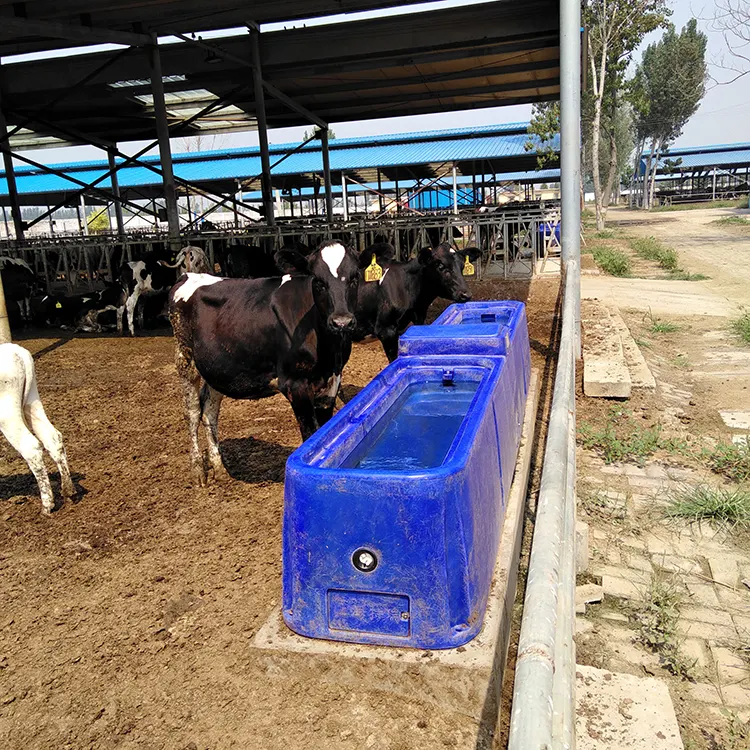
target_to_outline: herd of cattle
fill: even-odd
[[[44,321],[69,324],[82,330],[101,330],[103,315],[114,316],[114,324],[122,332],[124,316],[132,335],[140,297],[161,297],[159,304],[171,322],[177,346],[176,364],[183,391],[190,443],[191,470],[196,483],[205,486],[208,476],[198,437],[200,423],[205,426],[209,473],[217,478],[225,475],[218,444],[218,417],[222,398],[256,399],[282,392],[292,406],[303,441],[331,417],[353,342],[374,334],[379,338],[390,362],[397,357],[398,337],[411,324],[424,324],[429,306],[438,297],[463,303],[471,298],[466,277],[472,275],[480,252],[476,247],[462,250],[447,242],[421,249],[413,259],[397,263],[393,246],[379,242],[361,253],[337,240],[327,240],[313,250],[302,246],[286,247],[274,253],[236,248],[217,259],[224,274],[215,276],[202,249],[185,247],[172,262],[152,255],[122,264],[117,281],[99,292],[75,298],[47,295],[39,307]],[[41,448],[32,431],[60,465],[62,442],[54,455],[30,418],[30,404],[39,402],[32,368],[14,345],[1,345],[0,361],[5,350],[15,366],[0,367],[0,399],[9,394],[0,428],[29,464],[39,483],[45,512],[52,510],[51,500],[36,468]],[[3,258],[0,267],[8,301],[18,302],[22,314],[29,317],[33,283],[24,271],[32,272],[24,262]],[[16,404],[9,427],[8,404]],[[24,432],[25,445],[11,437]],[[45,431],[59,435],[50,424]]]

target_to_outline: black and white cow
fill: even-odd
[[[284,270],[295,270],[293,269],[281,269],[277,263],[277,256],[275,252],[267,247],[240,245],[231,245],[222,251],[220,262],[224,275],[231,278],[268,278],[283,275]],[[304,255],[308,255],[311,251],[308,247],[297,242],[291,245],[287,245],[281,250],[294,250]]]
[[[185,273],[211,273],[213,270],[210,265],[209,259],[205,253],[201,248],[194,246],[187,246],[180,250],[172,264],[170,264],[165,261],[159,261],[164,267],[178,270],[176,275],[180,276]]]
[[[357,326],[354,336],[355,341],[372,334],[376,335],[382,343],[386,355],[391,363],[397,357],[399,336],[412,324],[424,325],[429,307],[437,297],[457,302],[466,302],[472,298],[463,272],[467,261],[474,264],[481,254],[477,248],[459,250],[444,242],[434,248],[422,248],[415,259],[405,262],[392,262],[393,248],[384,242],[362,252],[361,266],[366,267],[374,254],[383,269],[383,274],[379,281],[361,282],[356,312]]]
[[[32,320],[31,300],[36,290],[37,284],[36,276],[29,265],[21,259],[3,255],[0,259],[0,273],[7,302],[17,302],[22,320],[27,322]]]
[[[277,261],[306,272],[302,275],[260,279],[233,279],[188,273],[171,291],[170,314],[177,346],[176,365],[184,390],[186,417],[189,430],[191,467],[196,481],[204,486],[206,477],[198,440],[198,428],[201,420],[206,430],[209,461],[214,476],[225,475],[218,444],[218,415],[222,398],[257,399],[281,391],[292,406],[303,440],[331,417],[343,370],[351,351],[350,332],[356,324],[354,313],[360,276],[357,253],[337,242],[325,242],[307,258],[293,251],[279,251]]]
[[[124,293],[117,312],[117,324],[118,332],[123,333],[123,313],[127,312],[127,320],[128,330],[131,336],[135,335],[134,321],[136,308],[140,297],[158,294],[167,291],[175,283],[177,276],[176,270],[164,265],[158,257],[150,255],[140,260],[127,262],[120,267],[119,278]]]

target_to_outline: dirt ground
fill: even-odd
[[[35,356],[41,395],[51,420],[63,433],[79,498],[43,518],[36,486],[25,464],[3,440],[0,445],[0,743],[7,749],[120,748],[194,750],[231,748],[275,750],[357,748],[411,748],[474,747],[476,720],[433,704],[426,694],[397,700],[384,688],[366,683],[354,689],[337,680],[335,672],[299,660],[293,673],[280,672],[248,643],[280,598],[283,483],[285,460],[300,440],[291,410],[281,395],[256,402],[224,401],[220,427],[222,453],[232,480],[203,489],[191,485],[181,403],[173,363],[173,343],[169,330],[131,340],[106,336],[62,338],[48,332],[17,337]],[[475,298],[520,298],[528,301],[533,364],[551,373],[551,333],[558,280],[529,283],[475,282]],[[378,341],[356,345],[343,379],[346,394],[364,385],[387,363]]]

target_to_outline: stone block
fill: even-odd
[[[613,750],[623,748],[629,750],[682,750],[683,746],[677,721],[667,685],[656,678],[646,678],[576,665],[576,747],[580,750]]]
[[[677,552],[673,543],[671,540],[663,536],[657,536],[652,533],[646,533],[643,538],[647,548],[652,555],[661,554],[671,555]]]
[[[697,573],[701,573],[701,566],[694,560],[673,555],[655,554],[652,558],[653,563],[660,568],[669,572],[681,574]]]
[[[680,618],[677,623],[676,627],[677,631],[681,636],[699,638],[707,640],[712,639],[731,639],[736,637],[736,632],[734,628],[719,624],[714,624]]]
[[[747,663],[731,650],[712,643],[710,648],[719,681],[724,685],[738,683],[748,679],[750,676]]]
[[[696,663],[696,666],[703,670],[707,668],[708,664],[707,651],[705,642],[701,639],[695,638],[687,638],[680,644],[680,648],[686,657]]]
[[[615,597],[636,600],[643,600],[643,586],[639,586],[632,581],[610,575],[604,575],[602,578],[602,585],[605,594]]]
[[[704,607],[688,606],[683,606],[680,611],[680,616],[687,620],[711,624],[722,625],[732,628],[733,626],[732,618],[729,613],[722,609]]]
[[[643,586],[647,586],[650,580],[650,571],[646,571],[631,569],[626,566],[602,565],[602,566],[592,566],[592,574],[599,576],[613,576],[618,578],[622,578]]]
[[[603,595],[603,590],[601,586],[594,584],[582,584],[584,585],[577,586],[575,592],[575,599],[576,605],[601,602]]]
[[[686,585],[690,594],[691,602],[701,606],[719,608],[721,604],[713,585],[709,583],[698,583],[691,581],[686,581]]]
[[[575,631],[576,635],[586,634],[594,629],[594,623],[590,620],[580,617],[576,617],[575,626]]]
[[[730,555],[720,555],[715,553],[708,557],[708,560],[711,571],[711,577],[718,582],[734,587],[739,583],[739,570],[737,558]]]
[[[632,571],[637,571],[650,575],[654,571],[650,560],[636,553],[630,553],[623,559],[622,566]]]
[[[631,394],[632,384],[619,333],[613,324],[609,313],[604,305],[591,299],[582,306],[583,350],[583,382],[584,394],[588,397],[621,398],[629,398]]]
[[[628,482],[631,487],[642,489],[646,489],[654,491],[663,489],[667,480],[645,476],[628,476]]]

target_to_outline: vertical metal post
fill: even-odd
[[[81,193],[80,198],[78,209],[82,217],[82,231],[85,237],[89,235],[88,224],[88,219],[86,213],[85,198],[83,193]]]
[[[395,186],[396,208],[396,215],[400,214],[400,195],[398,177],[396,177],[395,182]]]
[[[578,360],[581,356],[580,301],[580,227],[581,217],[580,194],[581,168],[580,106],[581,102],[581,9],[579,0],[561,0],[560,9],[560,84],[561,168],[561,249],[563,265],[566,273],[573,273],[577,279],[573,285],[575,289],[575,351]]]
[[[155,36],[153,43],[147,47],[151,73],[151,83],[162,176],[168,223],[169,243],[174,251],[179,250],[180,240],[180,230],[176,191],[173,170],[167,116],[160,56]]]
[[[124,224],[120,194],[119,183],[116,168],[115,155],[113,150],[108,150],[108,165],[111,172],[111,182],[116,223],[118,236],[121,237],[125,234]]]
[[[343,206],[344,220],[347,221],[349,220],[349,213],[348,198],[346,176],[342,171],[342,196]],[[356,211],[356,194],[355,196],[355,213]]]
[[[53,213],[50,213],[48,217],[50,232],[51,236],[54,236],[54,224]],[[48,204],[47,208],[48,212],[50,210],[50,206]]]
[[[382,187],[381,172],[379,167],[377,170],[378,185],[378,189],[379,213],[383,214],[384,208],[384,198],[382,192]]]
[[[260,33],[258,28],[253,26],[250,30],[251,58],[253,74],[255,109],[258,131],[262,170],[261,180],[262,200],[266,223],[270,225],[275,225],[270,161],[264,93],[259,39]]]
[[[10,204],[15,233],[15,237],[17,241],[22,241],[24,237],[24,231],[12,159],[12,153],[10,149],[9,140],[6,138],[0,145],[3,155],[4,166]],[[7,136],[7,127],[5,118],[0,104],[0,137]]]
[[[457,182],[457,172],[455,163],[453,163],[452,168],[452,175],[453,197],[453,213],[458,215],[458,205]]]
[[[2,280],[0,277],[0,344],[5,343],[10,343],[12,340],[8,317]]]
[[[10,233],[8,220],[7,215],[6,208],[4,205],[2,208],[3,213],[3,217],[5,232],[5,239],[10,240]]]
[[[712,176],[712,200],[715,201],[716,199],[716,186],[717,170],[715,166],[714,165]]]
[[[331,178],[329,148],[329,134],[328,129],[323,129],[320,134],[321,138],[322,156],[324,179],[325,195],[327,219],[330,224],[333,220],[333,202]]]

